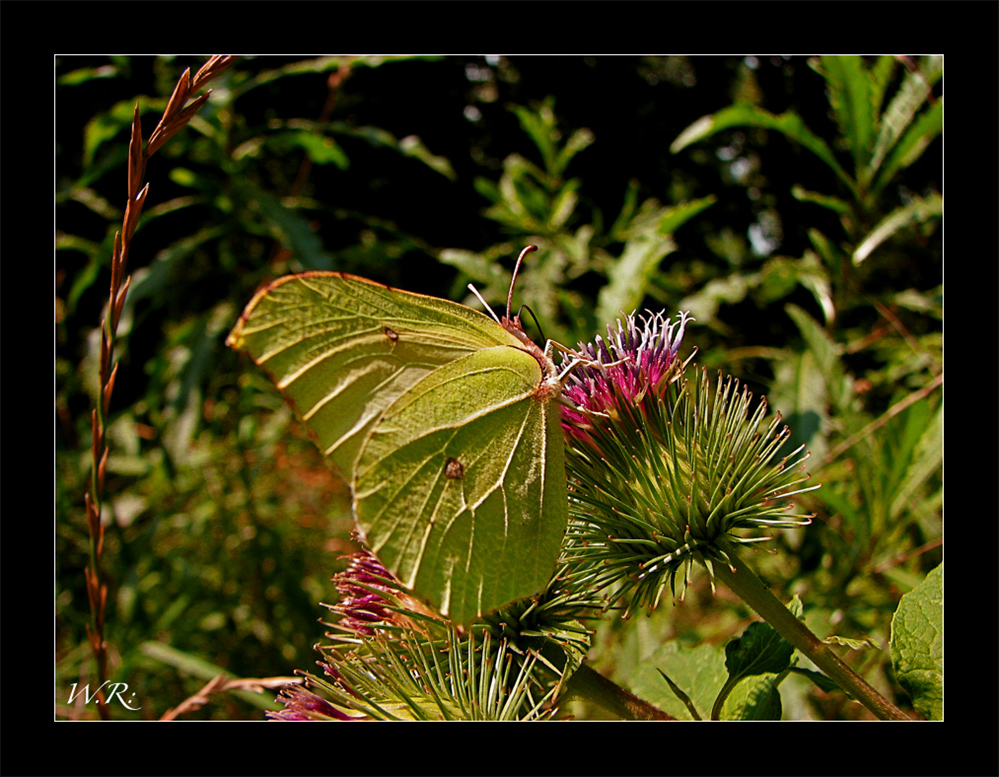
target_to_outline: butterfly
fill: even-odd
[[[568,508],[560,404],[569,366],[559,372],[553,361],[554,342],[541,349],[526,335],[518,316],[511,317],[512,283],[505,317],[489,316],[455,302],[396,289],[348,273],[312,271],[280,278],[256,292],[226,342],[247,354],[269,373],[323,452],[351,485],[353,511],[360,537],[387,570],[407,588],[452,621],[463,625],[499,608],[542,591],[552,576],[566,529]],[[537,247],[529,245],[518,257],[517,270],[526,254]]]

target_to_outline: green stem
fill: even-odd
[[[676,720],[673,717],[647,702],[635,696],[603,676],[584,663],[573,674],[566,687],[567,695],[584,699],[621,718],[629,720]]]
[[[725,546],[735,569],[723,563],[714,564],[715,575],[751,607],[770,625],[840,687],[860,702],[881,720],[909,720],[909,718],[880,694],[836,655],[829,646],[820,640],[779,601],[730,546]]]

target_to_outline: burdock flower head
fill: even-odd
[[[340,601],[327,607],[337,617],[327,633],[333,644],[321,646],[323,676],[305,672],[302,685],[285,689],[279,697],[286,707],[267,716],[279,720],[390,720],[545,719],[557,713],[556,698],[561,690],[560,674],[568,677],[579,664],[589,645],[584,633],[573,633],[571,621],[553,634],[535,634],[533,641],[524,639],[529,635],[512,633],[511,623],[518,619],[525,630],[544,616],[531,615],[525,610],[573,610],[557,593],[518,606],[462,633],[409,595],[371,553],[362,550],[349,557],[347,568],[335,576]],[[565,646],[568,668],[553,666],[543,648],[549,643]]]
[[[566,560],[576,580],[611,590],[611,600],[631,594],[629,609],[657,605],[668,583],[674,595],[676,574],[682,570],[681,599],[695,561],[707,569],[714,585],[714,563],[731,564],[732,544],[766,541],[772,536],[744,535],[743,531],[806,525],[810,517],[794,513],[789,497],[802,491],[794,488],[808,478],[802,466],[802,447],[781,459],[777,455],[790,433],[778,414],[765,426],[767,407],[764,399],[751,411],[752,394],[732,378],[719,379],[713,395],[705,369],[688,380],[678,354],[684,330],[691,318],[683,312],[674,322],[660,314],[647,313],[638,319],[630,315],[592,344],[580,344],[580,352],[591,361],[575,367],[564,396],[578,407],[563,409],[567,468],[570,478],[570,539]]]
[[[623,322],[618,319],[616,332],[609,324],[607,341],[598,335],[593,344],[579,343],[580,353],[597,364],[577,368],[570,377],[564,395],[582,408],[616,417],[623,404],[629,409],[640,408],[643,400],[649,394],[660,396],[680,374],[684,365],[677,358],[687,321],[692,320],[688,313],[681,313],[677,321],[671,322],[660,313],[649,313],[640,323],[631,315]],[[563,427],[572,436],[585,436],[588,415],[567,407],[563,414]]]

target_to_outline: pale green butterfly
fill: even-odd
[[[552,359],[554,345],[550,340],[544,351],[528,338],[516,316],[497,319],[450,301],[394,289],[369,280],[338,272],[308,272],[281,278],[262,289],[250,301],[226,342],[267,370],[321,448],[352,486],[354,515],[361,538],[386,569],[417,596],[457,623],[466,624],[507,604],[539,593],[551,579],[567,525],[567,493],[559,403],[570,366],[559,375]]]

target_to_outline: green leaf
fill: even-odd
[[[863,172],[870,157],[870,148],[875,129],[876,111],[869,75],[860,56],[824,56],[818,59],[817,70],[825,77],[828,97],[840,132],[854,160],[854,168],[858,175]]]
[[[767,398],[769,403],[780,412],[785,423],[791,431],[791,435],[782,447],[782,453],[788,453],[805,444],[813,456],[820,460],[828,448],[824,433],[829,424],[828,397],[825,379],[812,354],[807,350],[802,353],[787,353],[775,363],[775,380]]]
[[[806,202],[810,202],[830,210],[842,216],[852,216],[853,212],[853,206],[848,202],[841,198],[816,192],[809,191],[798,185],[792,186],[792,195],[800,201]]]
[[[924,417],[912,415],[914,419],[918,418],[919,426],[919,438],[903,477],[898,482],[895,494],[890,505],[891,516],[896,517],[906,510],[922,485],[941,469],[943,453],[942,410],[941,405],[927,422]]]
[[[496,298],[509,287],[511,279],[509,271],[505,270],[499,262],[490,259],[488,255],[460,249],[442,249],[438,255],[440,263],[456,267],[465,277],[462,288],[469,278],[473,282],[484,298]]]
[[[832,326],[836,317],[836,311],[833,296],[833,287],[830,269],[837,267],[838,263],[833,260],[828,264],[823,264],[815,252],[807,250],[797,264],[795,269],[797,282],[810,291],[822,310],[825,324],[828,328]],[[810,237],[821,243],[821,236],[815,231],[810,231]]]
[[[296,125],[302,124],[318,135],[330,131],[364,140],[371,146],[389,148],[409,157],[419,160],[435,171],[452,180],[456,180],[456,175],[447,157],[433,154],[418,136],[410,135],[399,140],[391,133],[379,127],[365,126],[354,126],[341,122],[334,122],[327,125],[315,124],[307,122],[296,122]]]
[[[895,56],[884,55],[876,57],[868,69],[868,74],[870,82],[871,102],[877,116],[882,117],[882,112],[886,91],[892,80],[898,65],[898,60]],[[883,120],[878,117],[878,125]]]
[[[875,194],[891,181],[899,170],[909,166],[919,159],[932,140],[939,136],[942,131],[943,97],[918,117],[909,128],[892,151],[884,165],[872,190]]]
[[[109,111],[97,114],[85,125],[84,132],[83,155],[85,168],[91,166],[97,157],[97,151],[107,142],[113,139],[130,126],[133,117],[134,103],[123,101],[113,106]]]
[[[731,640],[726,646],[726,666],[731,681],[737,681],[749,675],[778,674],[789,668],[794,648],[767,623],[754,622],[747,627],[742,637]]]
[[[628,236],[637,205],[640,185],[636,179],[630,179],[628,185],[620,212],[608,231],[608,236],[616,240],[624,240]]]
[[[651,276],[656,272],[662,259],[675,249],[675,244],[669,235],[646,234],[627,240],[621,257],[607,270],[608,282],[599,293],[597,307],[597,321],[611,321],[621,314],[629,314],[636,310],[644,297]]]
[[[782,713],[782,703],[778,687],[785,675],[781,674],[765,673],[745,678],[737,683],[728,694],[719,716],[721,720],[780,720]]]
[[[852,257],[853,264],[859,266],[880,244],[889,239],[899,231],[912,224],[925,222],[935,217],[942,215],[942,198],[938,193],[934,192],[926,197],[917,197],[905,205],[894,210],[880,222],[873,229],[854,251]]]
[[[867,175],[867,180],[872,180],[885,159],[903,136],[909,136],[909,143],[937,135],[942,125],[942,112],[940,102],[930,107],[930,112],[936,115],[921,127],[910,135],[908,131],[919,110],[926,102],[932,92],[932,85],[939,77],[939,57],[926,58],[927,68],[917,72],[908,72],[884,113],[879,126]],[[880,180],[879,188],[892,178],[898,167],[890,164]],[[911,148],[902,152],[901,157],[906,157]]]
[[[268,228],[282,243],[288,246],[301,267],[310,270],[327,270],[332,264],[329,254],[325,251],[322,241],[310,224],[308,220],[295,210],[284,205],[281,200],[270,193],[252,184],[240,184],[246,188],[244,194],[247,202],[256,203],[261,217]]]
[[[567,182],[558,192],[550,206],[551,213],[546,226],[551,232],[555,232],[562,228],[572,215],[575,209],[578,199],[578,190],[580,182],[577,178]]]
[[[181,673],[195,677],[201,680],[209,680],[223,674],[231,675],[231,671],[191,654],[177,649],[161,642],[149,640],[139,645],[139,652],[149,658],[180,671]],[[277,709],[279,705],[275,702],[272,694],[255,692],[250,690],[229,691],[247,703],[264,710]]]
[[[847,409],[852,398],[851,382],[843,367],[840,358],[842,349],[806,311],[795,305],[789,304],[784,308],[797,326],[809,350],[814,357],[825,380],[829,397],[835,407],[842,410]]]
[[[412,55],[366,55],[364,56],[326,56],[294,61],[275,69],[262,71],[255,76],[238,85],[234,92],[241,96],[253,89],[279,80],[288,76],[326,73],[348,64],[353,69],[365,67],[374,68],[387,64],[417,60],[435,61],[442,58],[438,56]]]
[[[791,672],[796,675],[804,677],[812,682],[818,688],[826,693],[839,692],[843,692],[838,684],[823,673],[799,667],[792,667]]]
[[[726,129],[744,126],[752,126],[779,131],[789,139],[798,143],[813,153],[826,163],[856,196],[856,184],[841,166],[827,143],[806,126],[800,116],[790,111],[777,115],[757,107],[743,104],[730,106],[714,114],[703,117],[684,130],[670,146],[671,153],[677,153],[685,147]]]
[[[556,157],[553,172],[560,175],[564,172],[572,158],[581,151],[584,150],[595,141],[595,136],[588,128],[582,128],[574,131],[565,145],[558,153]]]
[[[721,718],[733,720],[778,720],[781,715],[781,704],[778,687],[791,666],[794,648],[768,624],[756,622],[749,625],[742,636],[729,642],[725,649],[726,658],[725,662],[729,677],[714,704],[711,718]],[[801,602],[795,598],[789,607],[796,616],[800,616]]]
[[[808,230],[808,237],[817,254],[820,256],[825,267],[834,270],[841,267],[845,258],[840,248],[833,243],[824,233],[817,229],[813,228]]]
[[[717,199],[713,194],[705,197],[665,208],[659,220],[658,231],[664,235],[672,235],[685,223],[699,214],[715,203]]]
[[[698,718],[707,718],[713,703],[726,679],[724,656],[720,648],[707,644],[689,648],[677,642],[669,642],[642,660],[639,669],[627,684],[632,692],[680,720],[691,720],[695,719],[686,701],[676,695],[661,675],[665,674],[680,689],[699,713]]]
[[[867,648],[873,648],[877,649],[877,645],[869,637],[857,638],[851,638],[834,635],[829,635],[822,640],[824,644],[841,645],[849,648],[852,650],[859,650]]]
[[[923,583],[902,598],[892,620],[890,647],[893,667],[896,678],[910,696],[916,709],[931,719],[942,720],[943,706],[942,656],[943,642],[942,563],[929,573]]]
[[[552,185],[562,175],[574,156],[594,142],[595,137],[589,129],[584,128],[575,130],[567,141],[559,148],[560,133],[554,113],[554,98],[549,95],[537,109],[514,105],[511,109],[517,116],[523,130],[528,134],[540,153],[544,162],[544,174],[538,178]]]
[[[384,566],[417,596],[460,625],[543,589],[553,571],[567,523],[567,496],[559,406],[562,384],[550,357],[527,339],[517,321],[501,324],[476,311],[449,301],[392,289],[364,279],[338,273],[313,272],[281,278],[260,291],[249,304],[226,342],[266,369],[322,450],[352,485],[354,515],[362,535]]]
[[[331,137],[312,132],[302,131],[283,133],[286,142],[299,146],[306,152],[312,162],[322,165],[332,163],[342,170],[349,169],[349,159],[344,151]]]
[[[789,354],[777,364],[774,386],[769,395],[771,404],[783,414],[793,434],[783,450],[788,451],[802,444],[806,444],[814,457],[821,460],[827,445],[826,434],[830,424],[830,406],[841,409],[848,408],[853,399],[850,376],[844,370],[840,356],[841,348],[807,312],[795,305],[787,305],[785,309],[797,326],[805,342],[805,348],[798,354]]]
[[[670,677],[661,670],[657,668],[657,670],[669,687],[674,696],[684,704],[693,719],[697,720],[701,719],[700,714],[690,697],[678,686],[673,681]]]
[[[443,156],[431,153],[419,137],[411,135],[401,139],[398,144],[399,150],[405,155],[419,160],[435,171],[453,181],[457,181],[457,175],[447,158]]]
[[[709,281],[699,290],[683,299],[678,305],[678,309],[688,310],[695,319],[703,325],[707,325],[716,319],[718,310],[722,303],[731,304],[736,304],[744,300],[750,291],[753,278],[742,274],[734,273],[727,276]]]
[[[60,86],[75,86],[88,83],[93,80],[100,79],[112,79],[120,77],[121,73],[118,67],[113,64],[109,64],[98,67],[88,67],[72,70],[59,76],[56,83]]]
[[[553,109],[554,98],[549,96],[537,111],[521,106],[514,106],[510,109],[515,113],[523,130],[527,133],[542,156],[546,170],[554,173],[556,153],[554,140],[556,135],[556,130]]]

